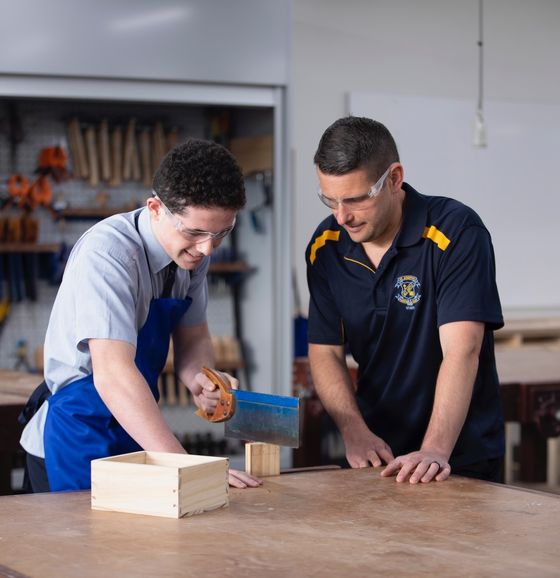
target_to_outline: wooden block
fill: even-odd
[[[227,458],[157,452],[141,451],[107,458],[92,460],[91,465],[92,488],[91,493],[91,508],[97,510],[105,510],[175,518],[192,515],[228,506],[228,470],[229,462]]]
[[[280,471],[280,447],[277,445],[259,442],[250,442],[245,445],[246,472],[258,477],[263,477],[279,475]]]

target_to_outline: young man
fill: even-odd
[[[309,355],[313,379],[320,399],[341,432],[350,467],[387,464],[382,475],[413,483],[445,480],[451,473],[500,481],[505,443],[493,344],[493,331],[504,324],[495,279],[495,262],[490,235],[475,211],[450,198],[423,196],[402,180],[404,173],[393,138],[384,125],[367,118],[347,117],[337,121],[324,132],[314,158],[320,185],[319,198],[333,213],[319,225],[306,251],[310,295],[309,328]],[[356,392],[345,362],[346,346],[359,366]]]
[[[169,152],[156,172],[153,183],[154,192],[142,209],[111,217],[95,225],[82,236],[73,248],[53,307],[45,340],[45,382],[29,402],[25,413],[28,421],[20,442],[27,452],[27,469],[32,491],[78,490],[90,487],[90,460],[140,450],[186,453],[168,427],[158,407],[157,380],[166,360],[170,336],[174,343],[176,373],[192,394],[196,404],[211,414],[219,396],[214,385],[200,372],[203,366],[213,367],[214,359],[206,318],[207,296],[206,276],[211,254],[234,227],[237,213],[245,205],[244,179],[235,160],[227,150],[213,142],[191,139]],[[257,486],[261,481],[244,473],[230,470],[229,483],[237,487]],[[236,388],[238,381],[229,377]]]

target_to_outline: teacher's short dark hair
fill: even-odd
[[[389,130],[380,122],[364,117],[348,116],[339,119],[329,126],[322,135],[316,152],[314,156],[314,162],[321,172],[328,175],[343,175],[355,170],[364,168],[369,171],[373,180],[379,178],[392,162],[399,162],[399,156],[396,144]]]

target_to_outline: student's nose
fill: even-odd
[[[200,253],[206,256],[210,256],[212,253],[215,247],[212,237],[209,238],[201,242],[197,243],[197,248]]]

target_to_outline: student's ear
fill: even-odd
[[[161,202],[156,198],[152,196],[146,200],[146,205],[150,213],[151,218],[154,218],[155,220],[159,220],[159,217],[162,211]]]

